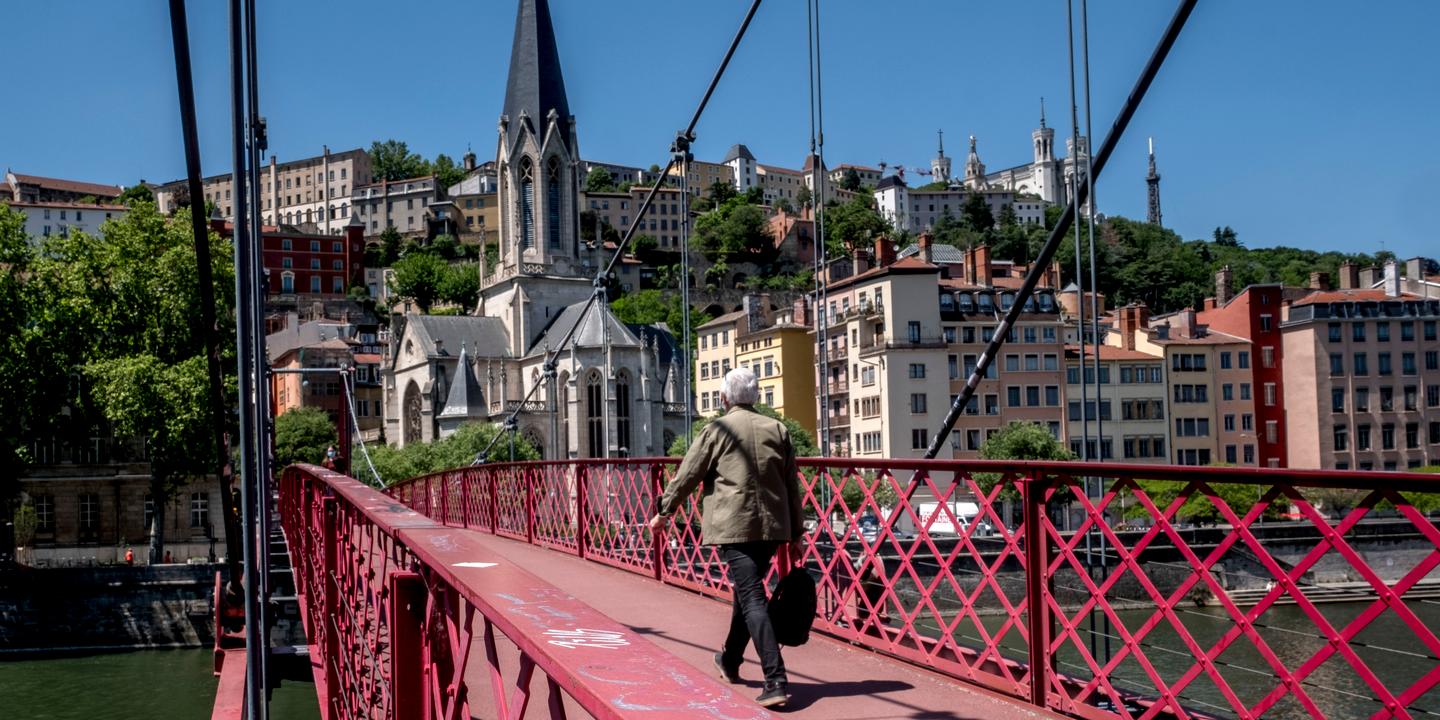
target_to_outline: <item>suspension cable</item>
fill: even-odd
[[[547,372],[555,368],[560,355],[573,338],[604,290],[605,281],[616,264],[632,244],[637,230],[661,188],[662,182],[676,166],[676,151],[687,151],[694,139],[694,130],[746,32],[762,0],[753,0],[686,128],[678,134],[672,146],[672,155],[636,211],[636,215],[607,263],[596,275],[593,281],[595,289],[576,318],[555,348],[548,352],[543,365]],[[540,383],[535,383],[504,421],[504,427],[512,436],[516,431],[519,412],[533,396]],[[476,457],[486,459],[502,433],[496,433]]]
[[[1084,281],[1082,266],[1082,226],[1077,223],[1075,227],[1074,260],[1074,283],[1076,290],[1076,338],[1080,350],[1078,366],[1081,395],[1081,413],[1082,441],[1080,445],[1080,460],[1090,461],[1090,442],[1089,383],[1085,373],[1086,359]],[[1067,179],[1067,188],[1072,201],[1079,196],[1079,156],[1083,143],[1079,133],[1076,87],[1073,9],[1074,0],[1066,0],[1068,74],[1071,123],[1071,147],[1066,161],[1070,168]],[[1100,410],[1097,391],[1094,408],[1097,418]],[[1094,379],[1098,386],[1099,372],[1097,367]]]
[[[810,118],[810,155],[812,163],[812,182],[811,213],[815,231],[815,244],[813,250],[814,280],[817,306],[812,314],[815,319],[817,331],[817,356],[821,358],[820,397],[820,411],[817,418],[821,456],[829,457],[832,453],[831,440],[829,370],[828,326],[834,320],[824,313],[828,303],[828,253],[824,237],[823,108],[820,56],[819,0],[807,0],[807,40],[809,64]]]
[[[1003,346],[1009,330],[1014,325],[1048,265],[1052,262],[1061,239],[1066,236],[1089,189],[1082,185],[1079,196],[1071,198],[1017,293],[1015,301],[998,326],[991,342],[977,360],[977,365],[961,392],[957,395],[925,454],[926,460],[935,458],[954,426],[964,408],[974,396],[980,382],[996,355]],[[1092,155],[1092,173],[1098,177],[1120,140],[1196,5],[1198,0],[1181,0],[1175,12],[1122,107],[1098,153]]]

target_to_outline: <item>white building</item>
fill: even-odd
[[[108,220],[123,217],[128,211],[127,206],[116,204],[92,204],[65,202],[8,202],[0,200],[25,217],[25,231],[32,238],[37,239],[54,235],[65,235],[72,231],[79,231],[94,235],[99,234],[101,225]]]
[[[758,173],[759,169],[757,162],[750,150],[744,144],[734,144],[728,151],[722,163],[731,168],[737,192],[743,194],[753,187],[759,185]]]
[[[942,190],[910,190],[901,178],[892,174],[881,180],[874,193],[879,212],[897,228],[917,233],[931,229],[937,221],[946,216],[958,220],[961,216],[962,208],[970,195],[977,192],[983,195],[992,214],[997,220],[1007,205],[1015,214],[1019,224],[1043,224],[1045,203],[1039,200],[1019,198],[1013,191],[994,189],[973,189],[956,185]]]

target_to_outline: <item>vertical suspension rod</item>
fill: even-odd
[[[974,396],[979,383],[998,352],[1003,346],[1009,330],[1015,323],[1043,273],[1043,269],[1052,262],[1060,241],[1066,236],[1088,189],[1082,186],[1080,196],[1073,198],[1061,215],[1017,294],[1016,300],[997,328],[994,338],[977,360],[977,367],[951,406],[925,454],[924,458],[933,459],[948,437],[965,406]],[[1176,10],[1123,105],[1098,153],[1091,156],[1092,174],[1098,177],[1128,126],[1150,86],[1184,27],[1198,0],[1181,0]]]

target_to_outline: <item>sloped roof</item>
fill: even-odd
[[[61,179],[15,173],[11,173],[17,183],[37,185],[44,188],[82,194],[94,195],[98,197],[118,197],[124,190],[118,186]]]
[[[488,416],[488,409],[485,404],[484,395],[469,359],[468,347],[462,345],[456,370],[456,375],[449,389],[443,410],[436,416],[442,419],[455,418],[472,419]]]
[[[610,346],[617,347],[641,347],[642,341],[611,312],[607,304],[597,303],[584,317],[583,321],[575,332],[570,342],[577,348]],[[528,351],[526,357],[543,354],[547,348],[552,350],[560,346],[561,341],[580,318],[588,301],[582,301],[571,305],[555,316]]]
[[[933,263],[940,264],[963,264],[965,260],[965,253],[954,245],[937,243],[931,245]],[[918,243],[908,246],[897,254],[897,258],[904,258],[918,255],[920,250]]]
[[[1295,301],[1293,305],[1301,305],[1340,302],[1358,302],[1371,301],[1375,302],[1392,301],[1400,301],[1408,299],[1417,299],[1418,296],[1402,292],[1400,296],[1390,296],[1382,289],[1370,289],[1353,289],[1322,291],[1313,292]]]
[[[549,110],[555,110],[564,129],[570,116],[556,40],[554,34],[547,0],[521,0],[518,7],[503,113],[508,116],[507,143],[513,147],[522,125],[521,113],[527,115],[537,139],[543,138]],[[563,132],[559,140],[568,147],[568,137]]]
[[[731,324],[746,316],[745,310],[738,310],[729,313],[723,314],[698,327],[697,329],[702,329],[710,327]]]
[[[289,352],[302,347],[315,347],[327,341],[350,336],[354,331],[354,324],[323,321],[305,322],[270,334],[266,338],[266,349],[270,361],[274,362]]]
[[[728,163],[736,159],[745,159],[754,162],[755,158],[749,149],[743,144],[738,143],[731,146],[724,157],[723,163]]]
[[[440,354],[453,355],[465,348],[483,349],[486,357],[507,357],[509,344],[508,334],[501,319],[493,317],[455,316],[439,316],[411,314],[406,316],[407,323],[415,329],[415,337],[426,354],[436,354],[438,340],[440,344]]]
[[[876,187],[877,191],[893,187],[906,187],[904,180],[897,175],[890,175],[881,178]]]

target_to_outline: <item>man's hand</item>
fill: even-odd
[[[792,558],[798,559],[803,553],[805,546],[805,539],[803,536],[790,542],[789,546]]]
[[[648,524],[651,531],[657,533],[665,531],[670,526],[670,517],[656,513],[651,519]]]

